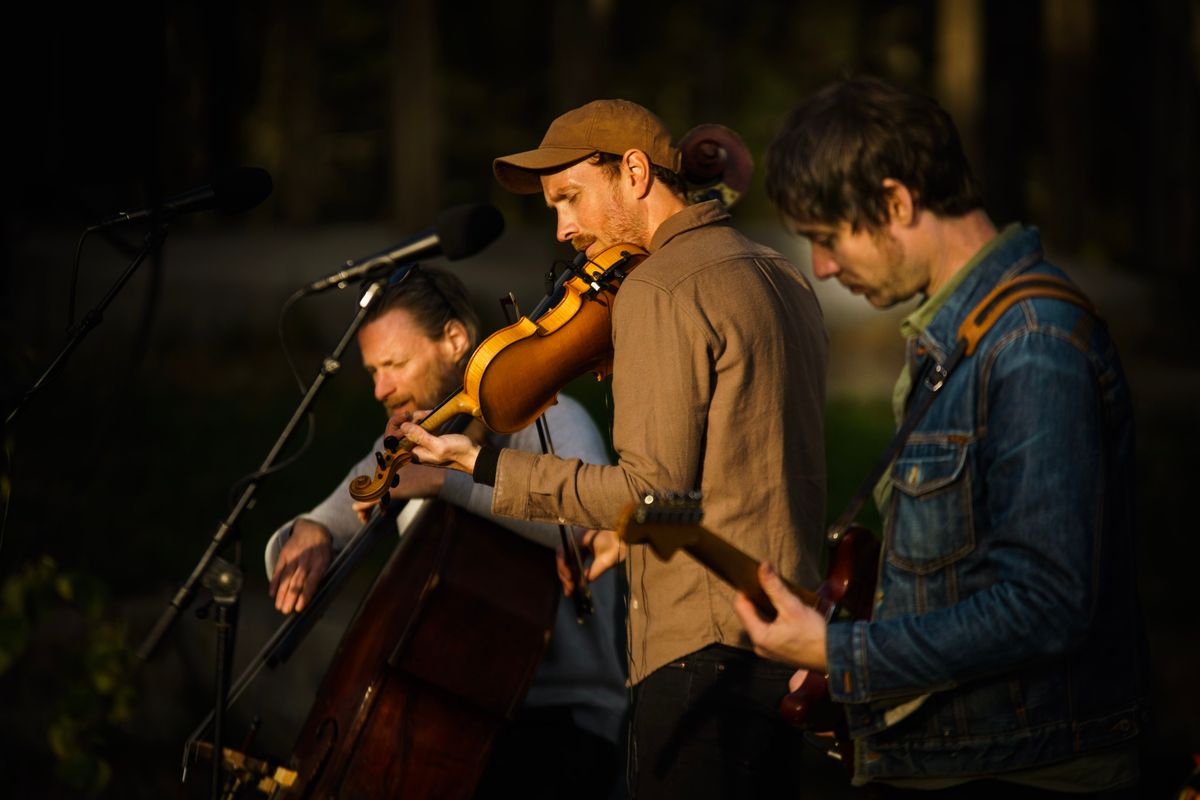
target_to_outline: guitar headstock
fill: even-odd
[[[628,544],[649,544],[660,558],[667,559],[679,548],[694,543],[700,534],[703,510],[699,491],[685,494],[674,493],[646,495],[640,503],[632,503],[622,511],[616,529],[617,536]]]

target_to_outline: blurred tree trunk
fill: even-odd
[[[1149,107],[1152,111],[1149,156],[1145,171],[1147,187],[1146,229],[1152,260],[1164,270],[1169,293],[1182,308],[1185,303],[1191,313],[1182,313],[1176,318],[1181,322],[1190,318],[1200,284],[1197,244],[1197,224],[1200,214],[1196,199],[1200,178],[1200,156],[1197,152],[1200,131],[1200,2],[1185,3],[1156,0],[1144,10],[1151,18],[1152,42],[1161,43],[1150,51]]]
[[[600,77],[608,74],[607,65],[610,25],[614,8],[614,0],[561,0],[553,4],[550,35],[553,49],[550,67],[551,118],[599,97]]]
[[[999,225],[1019,220],[1030,222],[1030,186],[1043,177],[1032,158],[1042,140],[1042,107],[1038,101],[1044,81],[1039,38],[1039,7],[1031,2],[986,3],[986,20],[984,28],[986,64],[985,79],[986,90],[981,137],[985,159],[975,167],[984,184],[984,197],[990,213]]]
[[[964,149],[969,161],[975,170],[981,169],[983,148],[980,138],[980,118],[983,93],[984,29],[983,0],[939,0],[936,15],[935,93],[938,100],[954,119],[960,133]]]
[[[442,176],[441,115],[436,43],[438,35],[433,0],[403,0],[395,5],[390,16],[391,131],[392,219],[403,229],[426,226],[439,208]]]
[[[321,134],[323,113],[318,92],[317,34],[317,11],[315,0],[274,0],[267,18],[262,54],[259,102],[248,120],[248,148],[252,162],[261,164],[272,173],[276,187],[274,202],[279,218],[288,223],[309,224],[316,221],[321,209],[322,188],[328,171],[328,157]]]
[[[1043,43],[1047,61],[1047,79],[1044,98],[1048,139],[1044,165],[1047,171],[1045,189],[1033,198],[1033,212],[1057,247],[1070,252],[1078,252],[1098,216],[1091,202],[1092,188],[1089,182],[1093,134],[1090,128],[1094,119],[1090,76],[1093,66],[1096,37],[1095,7],[1093,3],[1074,0],[1045,0],[1042,10]]]

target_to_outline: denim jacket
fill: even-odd
[[[894,462],[873,620],[830,624],[826,637],[832,699],[844,704],[856,746],[855,783],[888,778],[976,776],[1041,766],[1129,740],[1141,727],[1141,631],[1134,588],[1133,427],[1130,396],[1117,353],[1102,322],[1073,304],[1039,297],[1013,305],[982,339],[976,351],[956,368]],[[961,320],[996,284],[1022,272],[1064,275],[1043,260],[1037,229],[1026,229],[1003,243],[972,271],[908,349],[913,376],[920,376],[928,358],[941,363],[952,353]]]

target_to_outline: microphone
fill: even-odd
[[[449,208],[439,214],[432,227],[390,248],[362,258],[346,261],[343,270],[306,285],[301,292],[308,294],[319,292],[332,288],[342,288],[350,282],[386,271],[398,264],[441,255],[452,261],[468,257],[478,253],[498,238],[504,229],[504,219],[495,207],[488,204],[466,204]]]
[[[255,207],[268,197],[273,189],[272,179],[266,170],[255,167],[237,167],[221,174],[210,184],[193,189],[163,200],[160,205],[129,212],[121,212],[93,226],[92,230],[130,222],[135,222],[155,217],[164,220],[183,214],[216,208],[227,214],[237,214]]]

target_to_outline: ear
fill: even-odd
[[[464,324],[460,320],[452,319],[445,323],[442,339],[439,344],[444,347],[452,362],[457,363],[467,355],[471,348],[470,336]]]
[[[911,225],[915,219],[917,211],[915,197],[908,187],[893,178],[885,178],[882,183],[885,196],[889,223],[905,227]]]
[[[638,149],[630,149],[622,155],[622,182],[631,189],[635,197],[639,199],[643,198],[650,190],[651,182],[651,163],[645,153]]]

